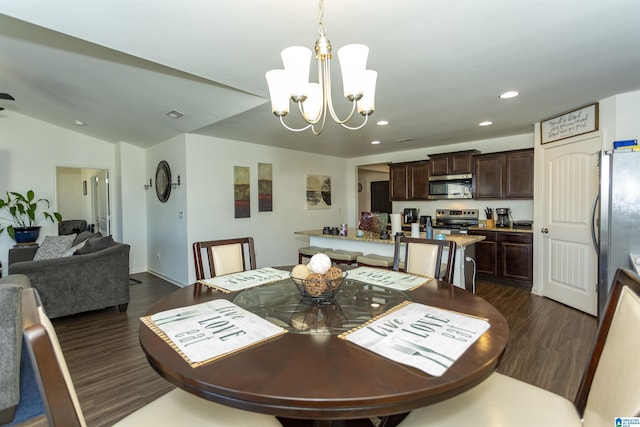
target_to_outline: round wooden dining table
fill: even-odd
[[[304,303],[291,278],[280,282],[226,294],[195,284],[179,289],[153,305],[147,314],[224,298],[286,328],[289,332],[273,339],[194,368],[166,342],[141,321],[139,328],[139,337],[142,348],[151,366],[163,377],[178,387],[206,399],[236,408],[288,418],[317,420],[316,425],[331,425],[331,421],[380,417],[404,413],[457,395],[480,383],[495,370],[508,341],[509,331],[506,320],[497,309],[480,297],[447,283],[434,280],[411,291],[396,291],[347,279],[337,295],[335,304],[320,306]],[[490,328],[458,358],[441,377],[432,376],[412,367],[395,362],[338,337],[339,333],[354,327],[406,300],[487,319]]]

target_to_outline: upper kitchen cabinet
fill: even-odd
[[[390,183],[389,187],[390,199],[393,201],[399,201],[408,200],[409,195],[407,174],[408,168],[407,163],[389,164],[389,175]]]
[[[458,174],[469,174],[473,173],[474,164],[473,160],[475,155],[480,152],[476,150],[470,150],[454,153],[430,155],[429,158],[429,176],[455,175]]]
[[[418,161],[414,162],[390,164],[390,199],[393,201],[418,200],[426,200],[428,195],[428,181],[429,161]]]
[[[534,149],[529,149],[505,153],[506,180],[504,189],[506,198],[523,199],[533,199],[533,193]]]
[[[533,149],[525,149],[498,153],[494,153],[476,156],[474,160],[475,167],[474,188],[474,199],[533,199],[533,164],[534,154]]]

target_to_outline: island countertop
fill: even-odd
[[[349,228],[346,236],[327,234],[323,234],[322,230],[317,230],[297,231],[293,234],[316,237],[354,241],[358,242],[378,243],[393,245],[396,243],[393,238],[385,240],[379,238],[378,234],[367,232],[366,231],[363,237],[356,237],[356,228]],[[444,239],[454,241],[460,247],[465,247],[476,243],[485,239],[486,236],[458,234],[446,234]],[[425,238],[425,233],[424,232],[420,233],[420,238]],[[409,237],[410,233],[404,233]]]

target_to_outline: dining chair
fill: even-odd
[[[245,237],[243,238],[237,238],[218,240],[203,241],[193,243],[193,251],[196,274],[196,280],[200,280],[222,275],[239,272],[247,270],[246,259],[248,255],[249,263],[249,269],[256,269],[256,261],[254,243],[253,237]]]
[[[594,427],[620,425],[613,421],[620,417],[640,417],[640,363],[636,360],[640,350],[640,277],[626,269],[617,269],[608,302],[596,334],[590,358],[574,401],[527,383],[496,373],[469,391],[444,401],[412,411],[398,426],[405,427],[472,425],[478,427],[506,427],[573,426]],[[570,358],[570,354],[561,356]]]
[[[55,427],[85,427],[86,423],[67,365],[54,328],[46,314],[34,288],[23,290],[22,302],[23,334],[33,366],[49,425]],[[174,389],[113,425],[118,427],[141,426],[200,426],[217,427],[282,426],[275,416],[255,413],[226,406],[198,397],[180,389]]]
[[[400,265],[404,260],[404,272],[436,278],[453,284],[453,265],[455,261],[456,242],[448,240],[441,240],[414,238],[398,235],[395,239],[395,248],[394,255],[393,270],[400,271]],[[443,254],[445,249],[447,249],[446,257],[443,262]]]

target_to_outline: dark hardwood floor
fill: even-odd
[[[108,426],[170,390],[174,387],[156,374],[148,364],[138,342],[138,320],[154,302],[175,290],[175,286],[151,274],[142,273],[131,276],[142,283],[130,286],[131,300],[127,313],[123,314],[113,308],[55,319],[54,323],[89,427]],[[510,341],[497,371],[573,399],[576,392],[590,351],[597,324],[595,318],[548,299],[532,295],[526,290],[488,282],[478,282],[477,293],[499,309],[508,321],[510,328]],[[45,417],[41,415],[20,425],[38,427],[47,425]]]

